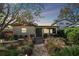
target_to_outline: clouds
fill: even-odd
[[[42,15],[48,16],[51,15],[55,14],[59,11],[57,9],[55,10],[49,10],[42,13]]]
[[[45,10],[41,13],[41,17],[42,16],[44,17],[42,18],[37,19],[39,20],[38,25],[50,25],[54,22],[52,21],[55,20],[59,14],[60,9],[65,5],[63,4],[45,4]]]
[[[38,24],[41,25],[51,25],[52,24],[54,19],[56,18],[59,11],[58,9],[54,10],[56,9],[52,10],[48,10],[42,13],[41,16],[45,16],[42,18],[37,19],[39,20]]]

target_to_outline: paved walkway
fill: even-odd
[[[37,44],[33,46],[35,47],[34,48],[32,56],[48,56],[48,54],[46,48],[45,49],[44,44]]]
[[[35,44],[39,44],[44,43],[44,39],[42,37],[38,37],[34,39]]]

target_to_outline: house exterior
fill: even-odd
[[[70,23],[72,22],[65,20],[63,20],[57,23],[57,24],[59,27],[59,29],[63,29],[73,23]]]
[[[77,23],[72,25],[72,21],[64,19],[65,20],[57,20],[57,22],[53,23],[59,27],[59,29],[63,30],[61,29],[64,29],[66,27],[74,27],[72,26],[77,27],[79,26],[79,22],[77,22]]]
[[[13,33],[14,35],[18,35],[19,37],[19,35],[26,36],[31,35],[29,36],[39,37],[43,37],[45,35],[43,34],[51,35],[49,34],[53,35],[57,34],[57,26],[38,26],[31,24],[22,24],[24,25],[21,24],[17,25],[19,24],[15,25],[11,25],[13,26]]]
[[[25,36],[28,35],[26,36],[31,35],[35,35],[35,25],[31,24],[26,25],[28,24],[16,24],[18,25],[13,25],[13,34],[16,35],[20,35]]]
[[[36,26],[36,37],[38,37],[42,36],[43,38],[44,34],[50,35],[54,35],[57,34],[57,28],[59,27],[55,26]],[[39,35],[39,33],[40,33],[40,34]]]
[[[75,23],[77,24],[74,24],[68,27],[79,27],[79,21],[77,22]]]

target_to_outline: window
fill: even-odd
[[[26,28],[22,28],[22,33],[26,33],[27,29]]]
[[[52,34],[52,29],[50,29],[50,33]]]
[[[49,29],[44,29],[44,33],[49,33]]]

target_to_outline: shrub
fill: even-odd
[[[79,46],[78,45],[74,45],[70,47],[66,47],[62,49],[59,51],[55,52],[55,55],[58,56],[79,56]]]
[[[45,38],[49,37],[47,36],[49,35],[45,33],[43,36]]]
[[[64,34],[64,30],[58,30],[58,32],[57,36],[62,37],[66,37],[65,32]]]
[[[45,47],[46,47],[49,54],[50,55],[54,55],[52,54],[56,51],[58,51],[65,46],[65,43],[62,39],[64,38],[48,38],[45,42]]]
[[[5,50],[0,50],[0,56],[17,56],[21,53],[17,50],[15,49],[7,49]]]
[[[32,53],[33,49],[33,45],[23,45],[25,46],[21,46],[16,49],[20,52],[19,56],[21,54],[22,55],[26,55],[26,53],[29,57]]]
[[[67,37],[70,42],[72,42],[76,41],[76,33],[75,32],[71,32],[67,34]]]
[[[77,42],[79,39],[79,28],[77,27],[73,28],[68,28],[64,29],[64,32],[68,40],[68,41],[73,42]]]
[[[2,33],[0,33],[0,39],[3,39],[4,38],[4,34]]]
[[[14,35],[14,39],[17,40],[18,39],[18,35]]]
[[[33,48],[31,46],[27,46],[23,48],[23,54],[27,54],[29,57],[32,53]]]
[[[7,56],[17,56],[21,53],[19,51],[15,49],[10,49],[12,50],[8,50],[5,54]]]

